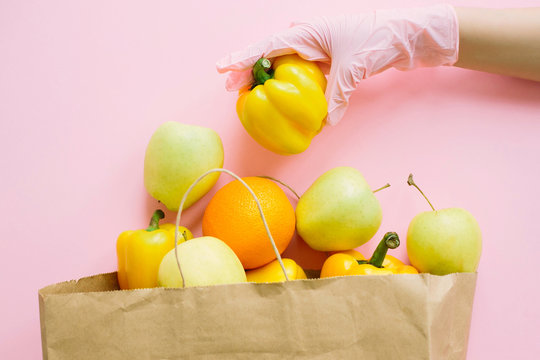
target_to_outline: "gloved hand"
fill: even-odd
[[[217,70],[221,73],[231,71],[226,83],[227,90],[237,90],[252,82],[251,68],[261,56],[270,58],[296,52],[305,59],[330,65],[326,95],[328,106],[328,114],[327,123],[334,125],[343,117],[351,94],[361,80],[392,67],[402,70],[407,70],[422,66],[452,65],[457,61],[459,37],[457,18],[453,7],[445,4],[419,8],[380,10],[363,14],[353,14],[330,18],[323,17],[310,22],[297,23],[288,29],[252,45],[244,50],[230,54],[217,63]]]

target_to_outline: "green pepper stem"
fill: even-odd
[[[397,233],[393,232],[387,232],[384,236],[375,250],[372,256],[368,261],[362,260],[357,261],[360,264],[370,264],[378,268],[383,268],[382,264],[385,258],[388,249],[395,249],[400,245],[400,241]]]
[[[410,173],[407,182],[409,186],[413,186],[419,191],[429,204],[433,211],[437,211],[435,209],[429,200],[419,187],[416,185],[413,179],[413,175],[414,174]]]
[[[273,78],[273,73],[271,67],[271,61],[266,58],[262,57],[257,61],[253,67],[253,72],[254,82],[252,88],[253,88],[259,85],[263,85],[267,80]]]
[[[149,226],[146,230],[146,231],[150,232],[159,229],[159,220],[163,219],[165,216],[163,211],[159,209],[153,213]]]

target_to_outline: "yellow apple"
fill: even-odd
[[[206,236],[193,239],[183,242],[177,246],[178,260],[180,264],[186,287],[197,286],[206,286],[210,285],[239,283],[246,282],[246,275],[243,267],[240,261],[231,248],[222,241],[214,237]],[[182,279],[175,256],[175,250],[173,249],[165,255],[160,265],[158,273],[158,285],[165,287],[182,287],[183,284]]]
[[[170,210],[177,211],[182,197],[189,187],[197,178],[208,170],[222,167],[224,156],[222,143],[218,134],[213,130],[208,128],[183,124],[176,122],[166,122],[157,129],[152,136],[147,147],[144,162],[144,184],[148,192],[152,197],[161,202]],[[218,180],[220,173],[213,173],[206,177],[191,191],[185,203],[184,209],[189,207],[208,192]]]
[[[433,211],[422,212],[414,217],[409,226],[407,234],[407,250],[411,264],[421,272],[426,272],[438,275],[443,275],[458,272],[473,272],[477,270],[482,248],[482,238],[479,225],[471,213],[461,208],[450,208],[439,210],[435,210],[431,203],[414,182],[411,173],[409,177],[408,184],[417,188],[429,203]]]
[[[409,226],[407,234],[407,250],[411,264],[421,272],[427,272],[438,275],[443,275],[456,272],[473,272],[477,270],[481,252],[482,245],[480,228],[473,216],[463,208],[448,208],[440,210],[423,212],[415,216]]]
[[[382,221],[382,212],[380,204],[362,175],[359,171],[351,167],[337,167],[321,175],[299,199],[296,210],[297,226],[298,233],[307,244],[312,248],[319,251],[335,251],[353,249],[365,243],[375,235]]]

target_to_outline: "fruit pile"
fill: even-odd
[[[202,237],[195,238],[187,228],[170,224],[158,224],[164,215],[160,209],[153,214],[148,229],[122,232],[117,241],[118,279],[121,289],[160,287],[200,286],[246,282],[274,282],[288,280],[306,279],[306,273],[295,261],[277,256],[285,251],[295,232],[313,249],[326,252],[328,256],[321,270],[320,277],[367,275],[414,274],[421,272],[443,275],[455,272],[474,272],[477,268],[481,251],[481,236],[479,227],[473,216],[464,209],[456,208],[429,211],[419,214],[411,221],[407,234],[407,249],[412,267],[387,254],[388,249],[395,249],[400,243],[398,234],[387,231],[369,260],[354,249],[371,240],[380,228],[382,217],[382,209],[375,195],[360,172],[352,167],[337,167],[321,175],[299,198],[295,209],[277,181],[261,177],[236,178],[218,190],[208,204],[202,219]],[[148,144],[145,160],[144,182],[149,194],[172,210],[185,210],[198,200],[214,186],[219,176],[219,171],[205,173],[223,165],[223,148],[219,135],[210,129],[169,122],[159,127]],[[410,175],[408,182],[423,194]]]

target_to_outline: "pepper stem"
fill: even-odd
[[[378,192],[378,191],[382,190],[391,186],[388,182],[387,184],[377,189],[372,191],[374,193]]]
[[[264,84],[269,79],[273,78],[273,72],[271,68],[271,61],[266,58],[262,57],[257,61],[253,67],[253,74],[254,82],[252,88],[256,87],[256,86]]]
[[[397,233],[393,232],[387,232],[384,236],[375,250],[372,256],[369,260],[358,260],[358,264],[369,264],[374,266],[378,268],[383,268],[382,264],[385,258],[388,249],[395,249],[400,245],[400,241]]]
[[[149,226],[146,230],[146,231],[150,232],[159,229],[159,220],[163,219],[165,216],[163,211],[159,209],[153,213],[153,214],[151,218]]]
[[[423,196],[429,204],[433,211],[437,211],[435,209],[429,200],[419,187],[416,185],[413,179],[413,173],[409,174],[408,180],[407,182],[409,186],[414,186]]]

